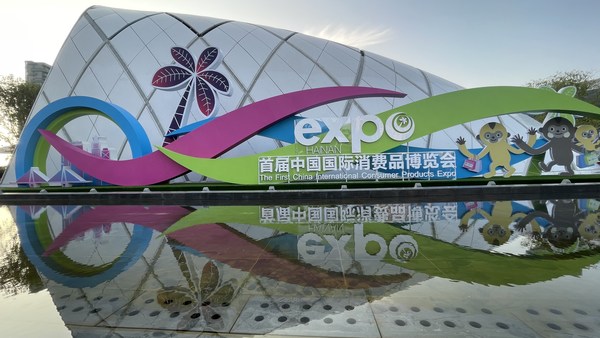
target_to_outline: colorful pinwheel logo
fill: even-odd
[[[217,93],[229,96],[231,93],[231,89],[228,79],[222,74],[214,70],[220,65],[221,61],[220,53],[217,48],[213,47],[206,48],[200,55],[196,63],[191,53],[187,49],[179,47],[172,47],[171,54],[177,65],[166,66],[159,69],[154,75],[152,80],[152,84],[155,88],[169,91],[178,90],[185,87],[185,91],[180,101],[169,127],[167,134],[179,129],[182,125],[189,103],[193,100],[194,96],[189,100],[191,92],[194,92],[198,107],[202,114],[208,117],[214,114],[218,108],[218,102]],[[170,137],[166,137],[164,142],[165,146],[174,140]]]

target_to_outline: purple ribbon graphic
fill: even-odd
[[[216,158],[264,129],[286,118],[318,106],[341,100],[365,97],[405,97],[404,93],[382,89],[365,87],[328,87],[304,90],[280,95],[247,105],[213,120],[194,130],[164,148],[189,156],[204,158]],[[147,155],[129,160],[112,160],[99,158],[78,148],[63,140],[54,133],[44,130],[39,130],[45,139],[63,156],[81,170],[98,179],[111,184],[124,186],[149,185],[167,181],[186,173],[188,169],[174,162],[161,152],[156,151]]]
[[[69,224],[64,231],[60,233],[46,249],[43,256],[47,256],[53,253],[87,231],[106,224],[121,222],[131,223],[144,226],[162,232],[183,217],[189,214],[191,211],[179,206],[154,206],[150,207],[142,206],[121,206],[97,206],[93,209],[86,212]]]

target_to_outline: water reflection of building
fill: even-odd
[[[52,259],[75,266],[47,279],[47,285],[64,321],[75,333],[84,329],[79,326],[98,326],[207,330],[219,332],[235,331],[234,322],[240,316],[247,316],[254,308],[251,303],[259,304],[259,309],[272,307],[271,311],[280,311],[274,308],[278,298],[291,291],[304,297],[287,301],[287,305],[303,316],[294,317],[288,310],[288,318],[282,327],[292,327],[305,318],[316,319],[320,312],[312,307],[336,307],[329,314],[338,314],[346,307],[360,307],[365,301],[362,289],[371,286],[381,294],[404,288],[427,277],[404,269],[395,270],[396,276],[384,276],[379,280],[358,276],[345,276],[335,271],[329,273],[326,266],[319,270],[270,252],[262,242],[245,239],[241,232],[227,226],[215,224],[204,224],[198,229],[183,230],[165,237],[159,235],[167,223],[146,224],[156,231],[136,261],[127,263],[127,270],[115,275],[111,274],[97,280],[91,274],[103,275],[107,266],[119,264],[129,240],[133,241],[134,225],[129,223],[113,223],[109,232],[103,233],[104,240],[95,242],[94,229],[112,217],[104,213],[110,209],[98,207],[79,216],[94,221],[93,227],[82,228],[69,234],[69,238],[59,250],[52,244],[44,251],[46,265],[51,266]],[[245,234],[256,237],[275,238],[280,231],[257,228],[246,228]],[[141,208],[127,210],[139,221],[153,210]],[[60,213],[49,207],[48,220],[59,218]],[[180,207],[172,223],[189,211]],[[55,227],[56,240],[63,244],[59,228]],[[234,246],[237,250],[231,253],[224,243]],[[79,278],[75,275],[77,266],[82,269]],[[70,226],[80,227],[76,220]],[[329,297],[322,297],[323,293],[330,293]],[[106,215],[104,220],[95,216]]]
[[[420,218],[419,212],[403,213],[412,210],[436,210],[432,204],[410,205],[299,206],[279,207],[292,212],[253,206],[235,207],[123,206],[19,208],[14,210],[26,253],[46,279],[46,284],[63,319],[76,336],[86,336],[93,332],[121,334],[122,328],[136,328],[145,332],[156,330],[189,330],[248,334],[263,333],[326,335],[331,330],[353,322],[353,336],[377,336],[377,325],[369,304],[438,276],[483,285],[523,285],[552,279],[566,272],[570,274],[597,261],[595,257],[581,257],[577,260],[523,259],[455,245],[466,237],[480,235],[478,228],[491,220],[477,214],[496,215],[494,209],[503,203],[477,203],[445,205],[458,216],[445,219]],[[329,218],[313,223],[296,222],[304,209],[317,218],[319,207]],[[460,227],[462,216],[470,213],[468,226],[475,230],[464,232]],[[279,221],[263,218],[273,210],[276,215],[291,216]],[[514,213],[534,213],[534,204],[522,210],[513,205]],[[409,215],[411,222],[395,223],[386,221],[404,219]],[[593,203],[581,201],[578,208],[593,207]],[[386,210],[395,210],[397,214],[378,214]],[[513,271],[501,270],[508,265]],[[435,217],[436,213],[430,212],[427,217]]]

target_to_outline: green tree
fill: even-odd
[[[557,91],[570,86],[574,86],[576,90],[574,97],[600,107],[600,82],[598,79],[594,79],[593,72],[577,70],[565,72],[558,72],[546,78],[532,81],[526,84],[527,86],[536,88],[547,87],[551,88]],[[591,124],[597,127],[600,127],[600,120],[586,117],[581,117],[577,124]],[[541,122],[544,120],[546,114],[541,114],[534,117]]]
[[[586,101],[592,89],[597,89],[598,85],[598,80],[593,78],[593,74],[588,71],[572,70],[574,71],[562,72],[558,72],[546,78],[533,81],[528,83],[527,86],[536,88],[543,87],[550,87],[557,91],[565,87],[572,86],[576,87],[577,91],[575,95],[576,98]]]
[[[32,108],[41,86],[37,84],[28,83],[21,79],[10,76],[0,76],[0,140],[13,147],[15,146],[26,121],[28,114]]]
[[[26,256],[21,244],[16,224],[14,222],[7,207],[5,206],[0,206],[0,297],[9,296],[25,293],[33,293],[42,290],[44,287],[43,283],[35,268]]]

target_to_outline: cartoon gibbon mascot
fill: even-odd
[[[576,128],[575,134],[575,138],[578,146],[582,146],[586,151],[594,151],[597,147],[600,142],[600,139],[598,139],[598,133],[595,127],[591,125],[582,125]]]
[[[537,218],[542,219],[548,222],[544,227],[543,236],[553,247],[561,249],[569,247],[575,243],[580,236],[578,224],[583,220],[585,220],[586,212],[579,210],[576,200],[553,200],[547,202],[547,210],[553,209],[551,213],[536,210],[528,214],[515,225],[516,229],[521,231],[529,223]]]
[[[521,154],[525,151],[512,146],[507,142],[510,135],[502,124],[494,122],[490,122],[481,127],[479,133],[476,137],[485,147],[479,154],[475,155],[470,152],[465,145],[466,141],[463,137],[459,137],[456,141],[459,147],[459,151],[468,158],[480,159],[489,153],[491,163],[489,167],[489,171],[482,177],[490,178],[496,175],[496,168],[503,167],[505,171],[504,177],[509,177],[514,173],[516,169],[510,165],[511,154]],[[529,135],[527,145],[532,146],[535,142],[535,134],[537,132],[533,128],[528,131]]]
[[[550,151],[551,162],[546,163],[543,161],[539,162],[540,168],[546,172],[550,171],[554,165],[560,165],[564,166],[565,170],[561,175],[573,175],[574,172],[571,166],[574,158],[573,151],[580,153],[584,153],[584,147],[576,145],[575,136],[576,129],[570,121],[562,117],[555,117],[547,121],[539,130],[542,135],[548,142],[540,147],[535,149],[524,141],[520,135],[517,135],[511,139],[516,145],[525,150],[528,154],[535,155],[541,154],[547,151]]]
[[[598,240],[600,236],[600,214],[596,212],[592,212],[587,215],[583,218],[579,220],[580,222],[578,228],[578,232],[582,238],[589,241]]]
[[[513,212],[512,203],[511,201],[498,201],[493,204],[492,210],[488,213],[484,210],[480,208],[475,208],[467,212],[461,219],[461,223],[459,227],[464,231],[468,228],[468,221],[476,214],[478,214],[485,218],[486,224],[482,227],[478,229],[487,243],[497,246],[506,243],[513,232],[509,226],[513,223],[525,217],[527,215],[522,212]]]

